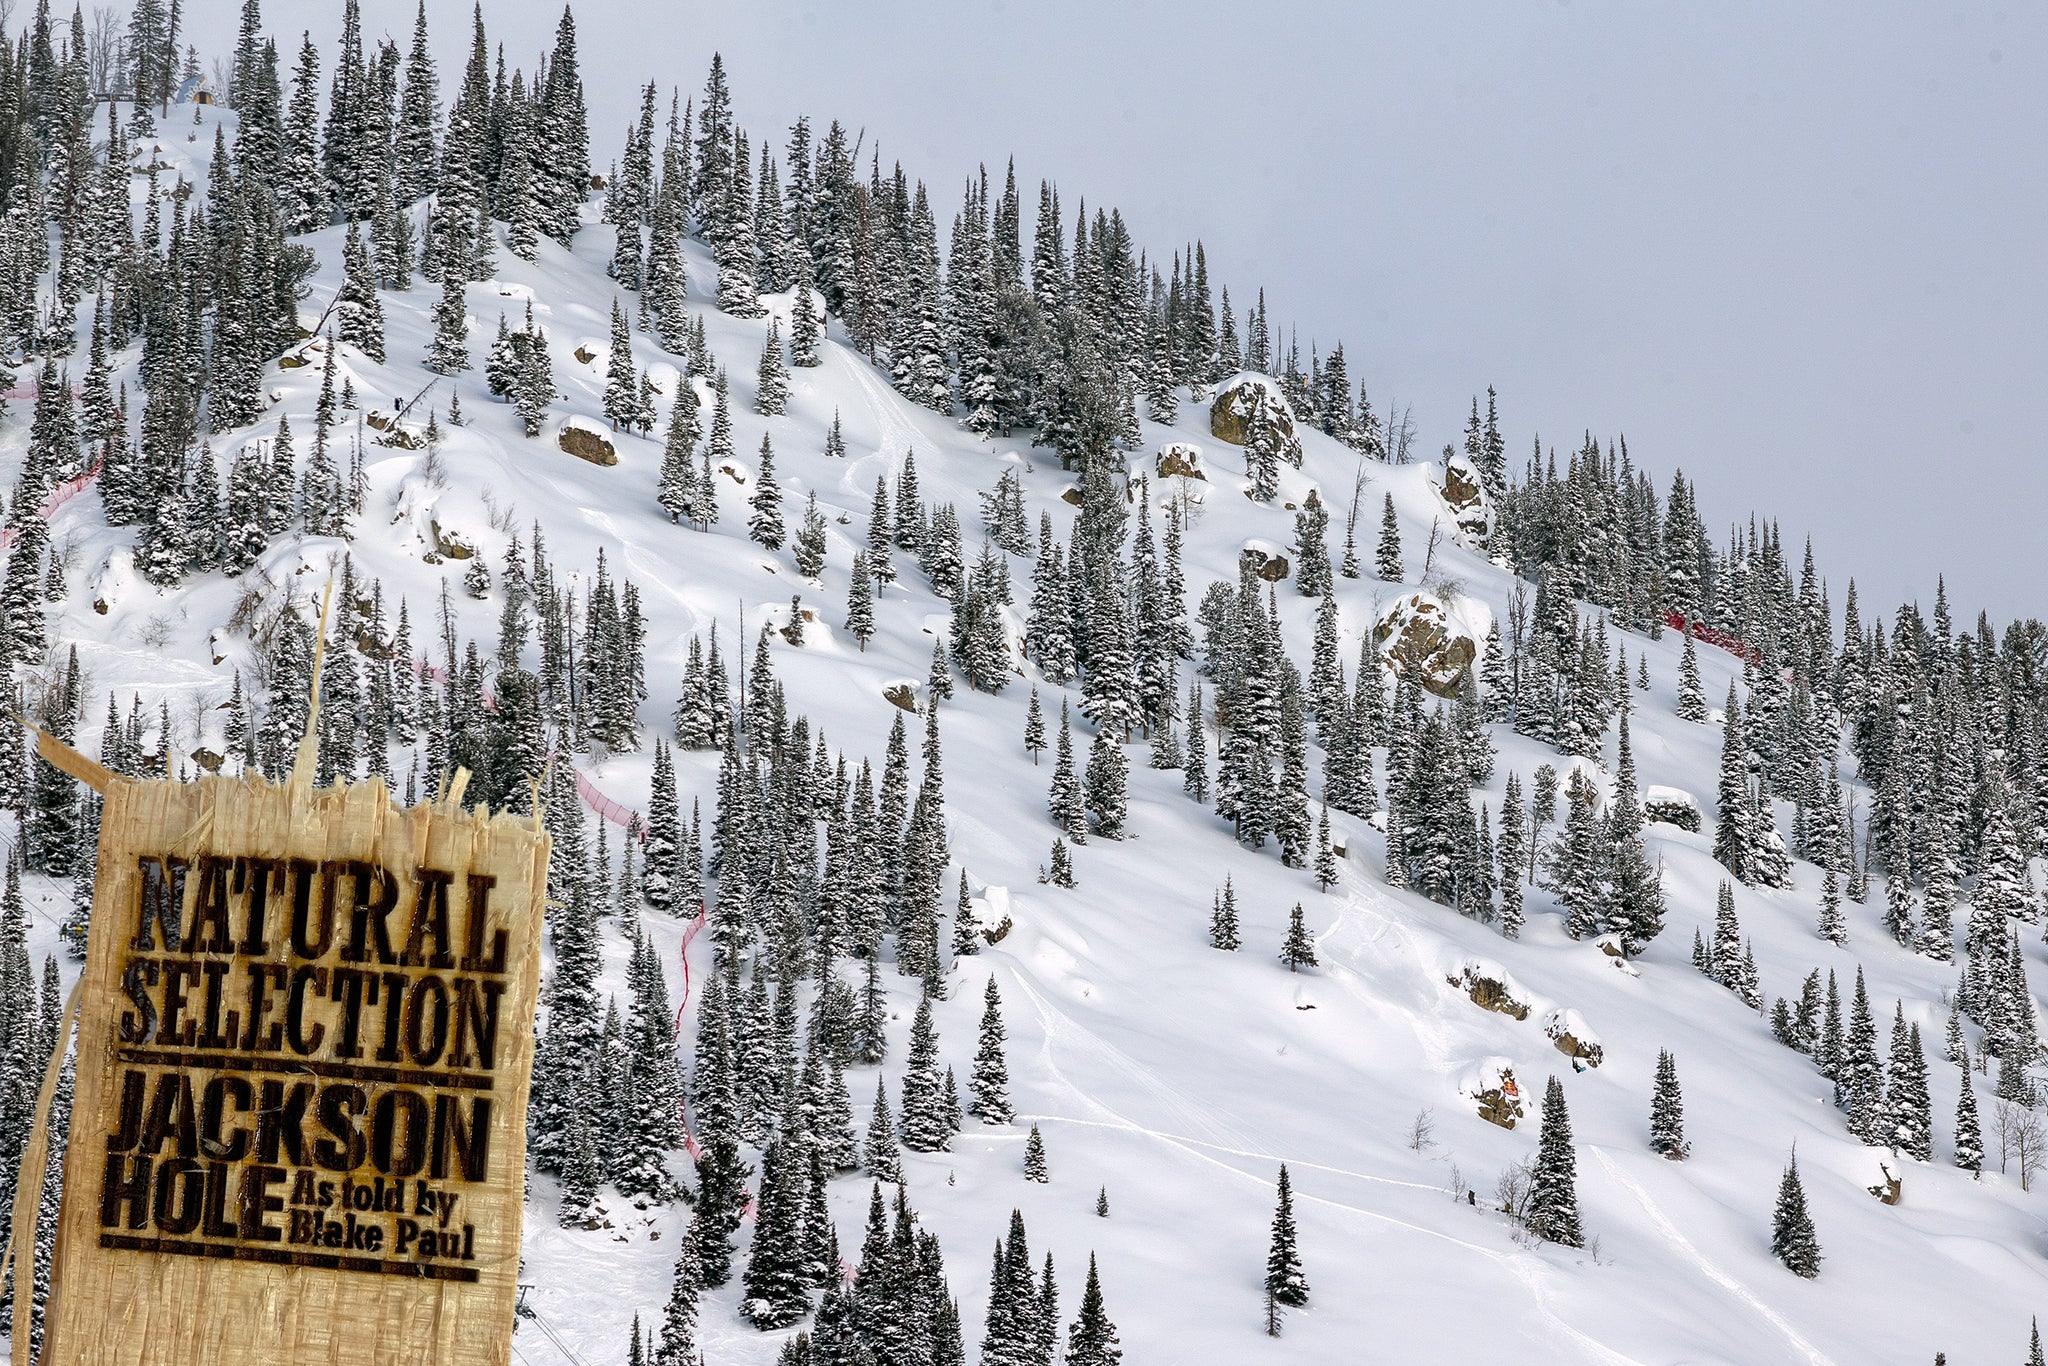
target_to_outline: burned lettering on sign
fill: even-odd
[[[493,1172],[490,1134],[507,988],[507,930],[492,917],[493,876],[422,866],[401,870],[363,859],[312,860],[209,853],[190,860],[159,852],[138,854],[119,978],[125,1002],[116,1024],[113,1122],[106,1131],[98,1217],[104,1247],[444,1279],[474,1279],[475,1226],[451,1221],[465,1193]]]

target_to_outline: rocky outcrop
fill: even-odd
[[[1244,375],[1229,383],[1217,396],[1211,406],[1210,423],[1212,435],[1231,444],[1276,455],[1281,461],[1299,467],[1304,456],[1294,417],[1286,399],[1274,382],[1261,375]]]
[[[1439,493],[1451,513],[1458,532],[1473,544],[1483,544],[1491,534],[1495,513],[1479,473],[1464,454],[1454,454],[1446,461]]]
[[[1552,1013],[1545,1025],[1545,1032],[1559,1052],[1573,1060],[1575,1070],[1582,1071],[1600,1066],[1604,1059],[1604,1047],[1575,1012],[1563,1010]]]
[[[1240,564],[1248,567],[1253,575],[1269,583],[1277,583],[1287,578],[1290,572],[1290,566],[1286,557],[1277,546],[1269,542],[1254,540],[1245,543],[1240,553]]]
[[[1376,648],[1399,679],[1413,682],[1437,697],[1456,698],[1477,654],[1477,641],[1453,620],[1439,603],[1420,594],[1411,594],[1396,601],[1375,624],[1373,639]]]
[[[610,441],[597,432],[573,423],[563,427],[558,437],[558,446],[564,451],[595,465],[607,467],[616,465],[618,461],[616,450]]]
[[[429,553],[428,563],[439,563],[442,559],[467,560],[475,554],[475,549],[456,531],[443,525],[436,519],[429,517],[429,533],[433,542],[433,548]]]
[[[1475,965],[1466,964],[1459,975],[1447,978],[1450,985],[1464,991],[1474,1003],[1484,1009],[1509,1016],[1519,1021],[1528,1019],[1530,1006],[1516,998],[1506,983],[1487,974]]]
[[[1504,1129],[1513,1130],[1524,1115],[1520,1088],[1511,1070],[1501,1067],[1493,1084],[1481,1087],[1473,1092],[1479,1117]]]
[[[1200,448],[1190,443],[1175,442],[1167,445],[1158,454],[1155,460],[1155,473],[1160,478],[1177,477],[1205,481],[1207,477]]]
[[[1653,785],[1645,789],[1643,801],[1644,813],[1649,821],[1674,826],[1680,829],[1696,833],[1702,829],[1702,816],[1697,800],[1689,793],[1676,788]]]

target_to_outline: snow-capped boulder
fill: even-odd
[[[558,446],[564,451],[595,465],[608,467],[618,464],[616,448],[595,424],[586,419],[572,418],[563,425],[558,437]]]
[[[1495,1058],[1490,1060],[1466,1076],[1459,1087],[1460,1093],[1476,1101],[1478,1116],[1502,1128],[1512,1130],[1524,1115],[1521,1089],[1507,1059]]]
[[[1210,425],[1213,436],[1237,446],[1270,451],[1287,464],[1299,466],[1304,455],[1292,411],[1278,384],[1267,376],[1247,373],[1226,382],[1211,406]]]
[[[1643,805],[1646,818],[1652,822],[1667,824],[1696,834],[1702,827],[1702,816],[1698,802],[1691,793],[1674,787],[1651,785],[1644,790]]]
[[[429,556],[429,563],[438,563],[442,560],[466,561],[476,554],[475,546],[462,532],[451,526],[445,525],[436,517],[430,516],[428,526],[429,536],[432,546]]]
[[[1451,514],[1458,533],[1473,543],[1483,543],[1493,530],[1494,510],[1484,488],[1480,474],[1464,454],[1453,454],[1445,463],[1441,482],[1432,481]]]
[[[1599,1066],[1604,1059],[1604,1049],[1598,1037],[1575,1010],[1561,1009],[1550,1012],[1545,1023],[1545,1032],[1559,1051],[1572,1059],[1576,1070],[1584,1071]]]
[[[1200,448],[1192,443],[1176,442],[1165,445],[1155,458],[1155,472],[1158,478],[1181,478],[1206,481],[1207,475]]]
[[[1478,652],[1476,639],[1438,603],[1422,594],[1411,594],[1396,601],[1383,613],[1374,628],[1373,643],[1389,669],[1401,680],[1414,682],[1437,697],[1456,698]]]
[[[1494,965],[1470,960],[1462,965],[1457,973],[1446,977],[1450,985],[1465,992],[1474,1003],[1484,1009],[1509,1016],[1517,1020],[1527,1020],[1531,1007],[1520,995],[1504,971]]]
[[[1240,553],[1240,563],[1249,567],[1255,576],[1269,583],[1278,583],[1290,574],[1290,564],[1282,548],[1277,543],[1255,538],[1245,541]]]

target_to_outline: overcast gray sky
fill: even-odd
[[[743,124],[779,145],[797,112],[842,119],[931,185],[943,223],[977,162],[1016,157],[1021,184],[1057,178],[1065,203],[1116,204],[1155,251],[1198,236],[1236,300],[1264,284],[1272,313],[1326,346],[1338,338],[1379,405],[1411,401],[1427,451],[1457,437],[1471,394],[1494,384],[1516,459],[1539,431],[1547,446],[1621,433],[1661,485],[1684,467],[1718,528],[1753,509],[1777,517],[1788,539],[1812,535],[1839,606],[1846,577],[1887,608],[1946,574],[1958,614],[2043,615],[2048,479],[2036,410],[2048,361],[2048,5],[1516,3],[1390,6],[1024,0],[835,4],[751,0],[719,5],[584,3],[577,11],[597,164],[615,156],[640,82],[698,91],[712,49],[724,51]],[[486,4],[491,36],[529,69],[560,9],[531,0]],[[459,75],[469,4],[429,0],[446,85]],[[273,25],[305,24],[331,46],[340,5],[272,2]],[[409,35],[413,0],[369,0],[365,29]],[[208,0],[198,35],[232,34],[231,0]]]

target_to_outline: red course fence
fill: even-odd
[[[59,509],[96,480],[101,472],[101,465],[96,462],[82,473],[56,486],[37,510],[37,515],[47,521]],[[18,538],[19,528],[10,527],[0,532],[0,548],[10,548]]]
[[[674,1034],[679,1050],[681,1039],[682,1020],[690,998],[692,982],[688,953],[694,940],[707,924],[705,907],[700,900],[698,912],[686,927],[679,949],[683,978],[683,990],[675,1013]],[[687,1098],[681,1104],[681,1120],[684,1132],[685,1148],[694,1162],[701,1158],[702,1150],[690,1126]]]
[[[1698,622],[1691,622],[1689,631],[1695,639],[1733,654],[1747,663],[1754,664],[1761,662],[1761,652],[1737,636]],[[1664,620],[1667,627],[1682,633],[1688,629],[1688,623],[1681,613],[1672,611],[1665,614]]]

